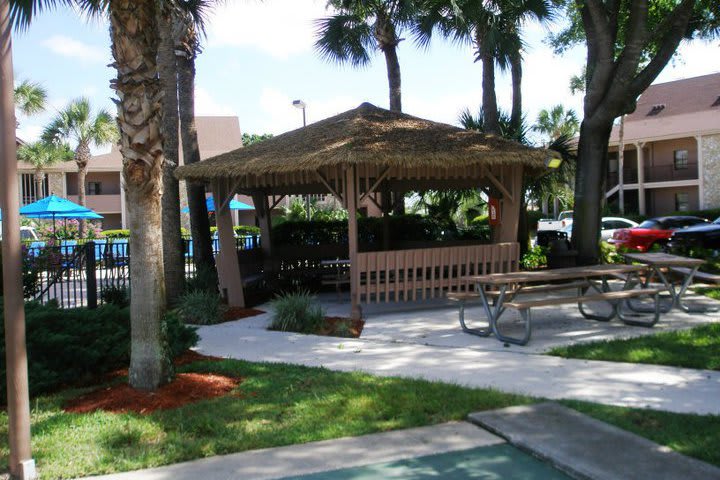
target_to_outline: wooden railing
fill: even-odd
[[[357,268],[353,269],[352,275],[358,275],[360,289],[359,294],[361,303],[413,301],[444,297],[446,291],[466,291],[472,287],[471,283],[464,280],[464,276],[517,271],[519,263],[519,243],[503,243],[498,244],[404,250],[358,253]]]

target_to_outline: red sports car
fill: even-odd
[[[670,217],[659,217],[646,220],[636,227],[628,229],[621,229],[614,232],[611,242],[616,246],[645,252],[651,249],[655,245],[664,246],[668,242],[674,231],[700,224],[709,223],[706,219],[693,216],[672,216]]]

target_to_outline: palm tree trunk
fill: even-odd
[[[35,188],[35,200],[38,200],[43,197],[42,193],[42,187],[43,183],[44,175],[41,169],[36,169],[34,174]]]
[[[521,88],[522,80],[522,59],[519,51],[515,51],[511,56],[510,62],[511,64],[512,91],[512,106],[510,122],[510,128],[513,136],[519,137],[522,124],[522,92]]]
[[[495,90],[495,58],[492,51],[486,46],[487,42],[483,42],[479,34],[476,42],[481,53],[482,73],[483,124],[485,132],[492,134],[500,134],[497,102]]]
[[[163,347],[164,343],[162,321],[165,309],[161,209],[162,173],[163,158],[161,128],[161,107],[162,89],[158,79],[156,62],[158,41],[156,22],[155,0],[110,0],[109,6],[113,57],[118,77],[110,83],[117,93],[118,119],[128,215],[130,230],[130,269],[132,276],[131,303],[131,354],[129,374],[129,382],[135,389],[154,390],[172,378],[172,366]]]
[[[401,77],[400,66],[397,54],[397,45],[393,45],[382,48],[386,61],[389,89],[390,111],[402,112],[401,91]]]
[[[581,125],[575,185],[575,197],[573,231],[573,243],[578,253],[577,261],[579,265],[588,265],[597,263],[599,254],[599,246],[601,215],[601,207],[605,189],[605,176],[607,169],[607,159],[608,143],[612,126],[612,120],[608,123],[601,123],[584,120]]]
[[[178,180],[174,176],[174,171],[179,163],[179,125],[177,87],[177,70],[175,59],[172,10],[166,7],[162,9],[158,18],[158,27],[160,38],[160,44],[158,50],[158,68],[160,81],[164,92],[163,101],[163,117],[162,126],[164,162],[163,171],[162,215],[163,259],[165,278],[166,299],[169,306],[173,305],[184,290],[185,278],[183,248],[181,233],[179,186]]]
[[[75,153],[76,162],[78,167],[78,204],[82,206],[86,206],[86,179],[88,163],[91,156],[91,152],[88,144],[84,143],[79,143]],[[79,222],[79,238],[84,238],[86,227],[85,220],[80,219]]]
[[[179,109],[183,157],[185,165],[200,162],[200,156],[195,123],[194,102],[195,67],[194,60],[183,57],[177,57],[178,69]],[[206,203],[205,187],[201,184],[187,182],[188,205],[190,215],[194,260],[198,268],[215,269],[215,264],[212,249],[209,218]]]

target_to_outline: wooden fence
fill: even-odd
[[[361,303],[414,301],[443,297],[447,291],[466,291],[473,286],[462,278],[466,276],[504,272],[517,271],[519,266],[519,243],[500,243],[495,244],[453,247],[432,248],[358,253],[358,264],[353,274],[358,275],[360,290],[359,294]]]

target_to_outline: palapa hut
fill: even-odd
[[[217,209],[216,216],[221,247],[218,260],[221,288],[231,305],[245,306],[228,202],[236,192],[252,196],[261,226],[261,243],[266,256],[272,256],[273,248],[270,233],[270,212],[283,196],[291,194],[333,194],[349,212],[349,250],[352,317],[360,318],[360,301],[414,300],[442,295],[444,290],[468,288],[461,279],[464,274],[517,270],[519,249],[516,240],[524,169],[543,170],[549,151],[527,147],[505,139],[378,108],[365,102],[359,107],[296,130],[175,170],[179,179],[209,184],[214,194]],[[391,208],[389,192],[400,192],[478,187],[499,201],[499,222],[493,228],[493,245],[371,252],[358,252],[357,208],[360,201],[370,200],[387,213]]]

